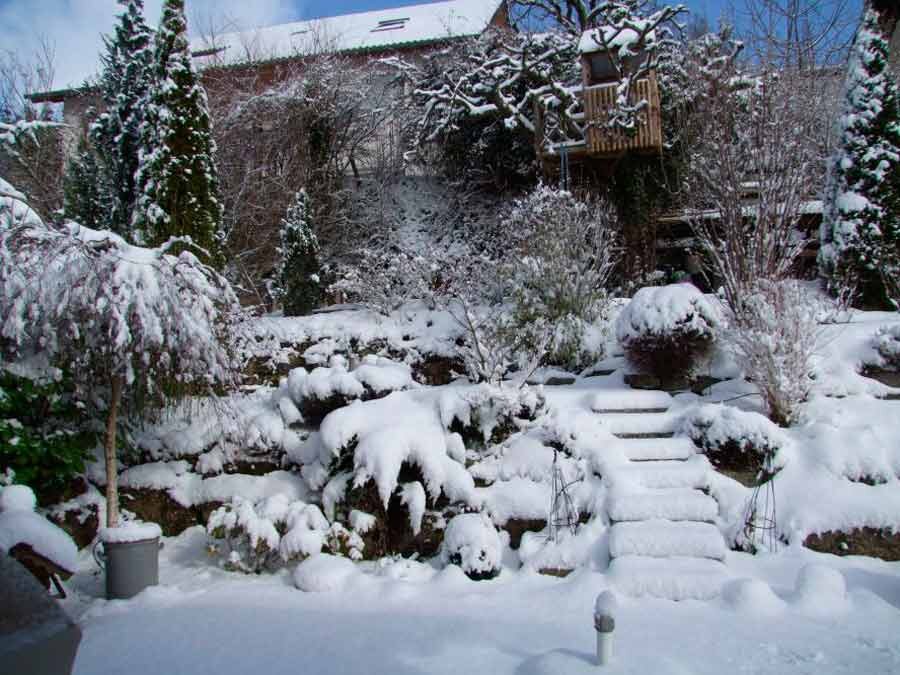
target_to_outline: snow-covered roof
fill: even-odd
[[[193,40],[191,44],[197,66],[239,63],[251,58],[275,59],[319,51],[367,51],[439,41],[446,38],[478,35],[484,31],[502,5],[504,0],[448,0],[448,1],[379,10],[284,24]]]
[[[633,28],[629,27],[602,26],[584,31],[579,40],[578,49],[583,54],[592,53],[614,49],[618,49],[623,57],[638,50],[643,35]],[[653,42],[655,38],[655,31],[648,31],[645,36],[644,42]]]

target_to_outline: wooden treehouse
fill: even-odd
[[[536,141],[538,154],[546,174],[559,173],[568,174],[568,163],[589,164],[601,173],[611,172],[618,160],[630,153],[654,155],[661,154],[663,145],[660,94],[656,72],[652,69],[633,83],[628,99],[631,104],[646,100],[647,106],[636,114],[636,122],[633,130],[609,125],[611,112],[615,111],[620,80],[619,73],[608,52],[598,46],[595,51],[582,51],[582,86],[577,94],[580,100],[581,112],[572,118],[581,126],[581,139],[558,142],[546,137],[548,113],[540,103],[536,103]],[[637,69],[646,55],[640,54],[621,63],[623,69]]]

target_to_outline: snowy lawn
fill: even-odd
[[[406,561],[385,566],[363,565],[337,592],[305,593],[293,588],[289,573],[256,577],[222,572],[211,565],[205,551],[206,535],[199,527],[167,541],[161,557],[161,584],[126,602],[102,600],[102,578],[85,555],[80,573],[72,579],[67,609],[80,620],[84,635],[74,671],[79,675],[183,673],[194,675],[329,673],[595,673],[592,609],[596,595],[606,588],[605,575],[585,569],[563,580],[507,569],[493,582],[471,582],[453,565],[440,572],[427,565]],[[887,673],[900,671],[900,564],[861,558],[839,558],[791,548],[773,557],[728,553],[728,565],[736,577],[757,578],[766,584],[732,583],[716,602],[677,602],[619,597],[615,663],[605,670],[612,673]],[[821,579],[813,579],[805,594],[794,592],[799,570],[812,562],[842,571],[848,591],[844,600]]]

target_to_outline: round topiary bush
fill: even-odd
[[[468,513],[455,516],[449,523],[445,532],[442,553],[443,561],[460,566],[467,576],[474,580],[484,580],[494,578],[500,573],[502,549],[499,533],[486,515],[477,513]]]
[[[661,287],[647,287],[640,289],[620,314],[616,326],[617,337],[629,361],[641,371],[665,381],[688,375],[715,340],[717,331],[722,322],[720,311],[692,284],[675,284]]]

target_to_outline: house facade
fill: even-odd
[[[318,53],[329,53],[347,56],[362,67],[389,56],[413,58],[453,41],[477,36],[492,28],[509,28],[508,0],[446,0],[440,2],[393,8],[282,24],[250,30],[195,37],[191,42],[194,62],[213,105],[217,95],[228,90],[228,83],[234,79],[252,77],[261,90],[276,82],[297,63]],[[95,74],[85,73],[85,86],[33,93],[29,97],[33,103],[47,103],[62,106],[62,115],[73,143],[87,127],[89,110],[101,107],[102,103],[98,90],[89,83]]]

